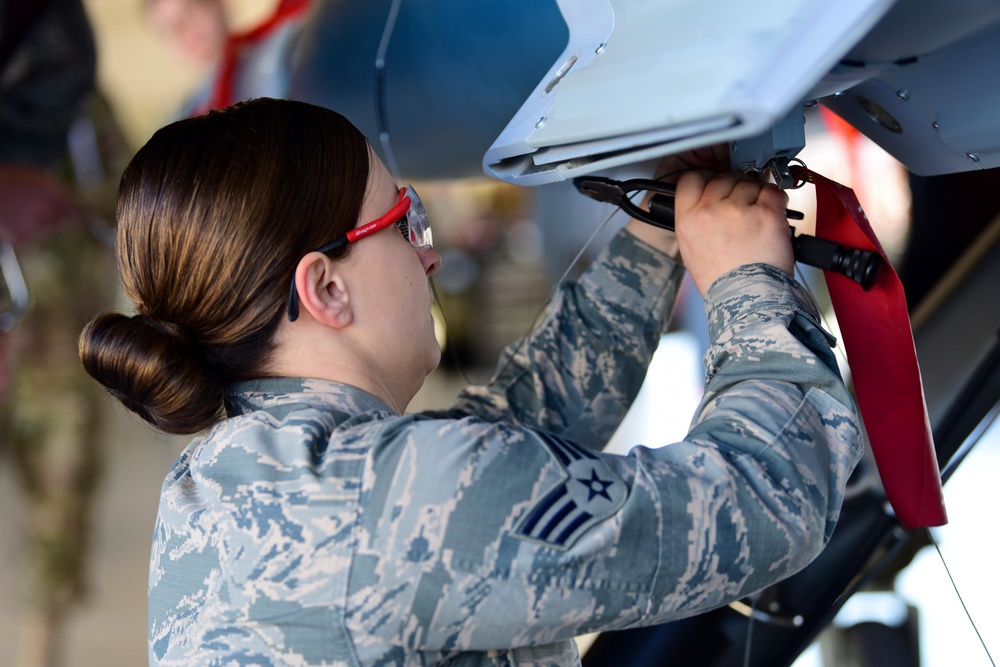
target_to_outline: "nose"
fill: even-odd
[[[416,249],[425,273],[428,277],[434,275],[440,268],[442,261],[440,253],[433,246],[429,246]]]

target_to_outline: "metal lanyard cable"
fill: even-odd
[[[529,337],[543,319],[553,299],[555,292],[566,280],[596,239],[620,209],[614,208],[597,226],[590,236],[583,244],[549,292],[548,296],[539,309],[524,334],[519,340],[516,347],[507,356],[503,365],[498,368],[493,377],[499,378],[503,375],[523,348]]]
[[[928,538],[935,549],[958,600],[968,620],[980,642],[987,657],[991,665],[996,667],[996,663],[993,658],[988,648],[984,638],[972,616],[970,611],[963,598],[942,551],[930,528],[925,528]]]
[[[385,75],[386,63],[386,56],[398,15],[401,0],[393,0],[388,13],[376,55],[374,66],[374,79],[376,119],[379,138],[387,164],[387,168],[397,184],[400,180],[400,169],[391,146],[389,133]]]

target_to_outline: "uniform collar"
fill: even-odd
[[[226,410],[229,417],[237,416],[257,410],[263,410],[299,404],[315,407],[332,408],[351,414],[360,414],[377,411],[393,413],[392,409],[380,399],[367,392],[350,385],[328,380],[309,378],[262,378],[233,384],[229,389],[226,401]]]

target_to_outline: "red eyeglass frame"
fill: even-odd
[[[313,252],[329,253],[349,243],[353,243],[363,238],[395,224],[405,217],[412,203],[410,198],[406,193],[407,185],[398,190],[398,201],[387,213],[375,220],[355,228],[344,235],[318,248]],[[293,274],[290,286],[287,313],[289,321],[297,320],[299,312],[297,291]]]

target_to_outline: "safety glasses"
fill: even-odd
[[[397,203],[385,214],[378,219],[357,227],[346,234],[316,249],[314,252],[329,253],[349,243],[354,243],[394,224],[402,235],[417,249],[428,248],[433,245],[432,234],[427,211],[412,186],[408,184],[399,189]],[[290,321],[296,321],[299,313],[297,291],[293,274],[290,287],[287,313]]]

